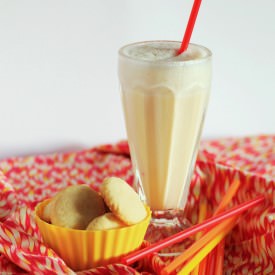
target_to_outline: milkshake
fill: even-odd
[[[187,50],[182,55],[176,55],[181,42],[165,41],[150,41],[132,44],[121,48],[119,54],[119,75],[121,86],[121,92],[128,139],[135,177],[137,190],[152,210],[164,210],[181,208],[185,206],[189,189],[190,181],[196,157],[209,96],[211,79],[211,53],[208,49],[191,43]]]

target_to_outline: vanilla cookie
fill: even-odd
[[[67,188],[60,192],[56,197],[55,201],[51,207],[51,220],[52,224],[64,227],[76,229],[85,229],[91,220],[105,213],[105,206],[103,198],[96,192],[86,185],[75,185]]]
[[[110,229],[119,228],[126,226],[126,224],[124,223],[119,219],[113,213],[109,212],[110,213],[105,213],[105,214],[96,218],[91,221],[86,229],[89,230],[106,230]]]
[[[138,195],[126,182],[119,178],[114,177],[110,177],[105,179],[101,187],[101,194],[105,202],[113,214],[114,214],[126,224],[128,225],[135,224],[143,220],[147,215],[147,213],[144,205],[141,201]]]
[[[54,198],[50,200],[48,204],[44,207],[43,212],[41,218],[45,221],[49,223],[51,222],[51,215],[52,207],[54,202]]]
[[[53,206],[57,197],[61,192],[57,193],[54,197],[52,197],[49,201],[45,206],[43,210],[41,218],[45,221],[49,223],[51,223],[51,218]]]

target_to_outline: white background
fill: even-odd
[[[192,4],[190,0],[68,0],[0,0],[0,158],[18,155],[80,149],[108,142],[115,142],[126,137],[121,107],[117,74],[117,50],[122,45],[136,41],[158,39],[181,40]],[[236,136],[275,133],[275,0],[203,0],[196,26],[191,41],[209,47],[214,53],[214,68],[212,94],[203,134],[203,138],[227,136]]]

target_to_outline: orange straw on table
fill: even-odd
[[[177,268],[196,253],[204,246],[212,240],[216,238],[222,231],[232,224],[236,224],[234,220],[231,219],[222,223],[204,235],[200,240],[196,242],[190,247],[186,250],[178,257],[163,269],[162,274],[169,274]],[[240,185],[240,180],[235,180],[230,186],[226,194],[223,198],[214,214],[214,216],[223,211],[232,199],[238,189]],[[203,267],[202,272],[206,274],[214,274],[215,268],[215,254],[210,258],[208,256],[208,261],[206,261],[207,265]],[[207,269],[210,264],[211,262],[211,269]],[[211,273],[208,272],[211,271]]]
[[[217,246],[206,258],[205,273],[206,274],[214,274],[216,275],[223,274],[223,264],[224,246],[224,240],[222,240]],[[236,178],[229,187],[221,201],[219,205],[213,214],[214,216],[222,212],[228,205],[230,203],[237,192],[240,186],[240,182],[239,178]],[[217,261],[219,258],[219,264]]]
[[[216,275],[215,270],[216,261],[217,255],[216,256],[217,251],[216,250],[219,244],[225,240],[223,238],[217,245],[206,257],[206,263],[205,274],[214,274]]]
[[[121,263],[128,265],[132,264],[138,260],[143,258],[166,247],[168,247],[176,243],[180,242],[189,237],[195,234],[200,231],[207,229],[212,228],[221,222],[227,219],[235,216],[240,214],[254,206],[261,204],[265,199],[264,195],[260,195],[254,199],[241,204],[221,213],[202,222],[186,229],[149,246],[137,251],[131,253],[121,259]]]
[[[216,237],[198,253],[197,254],[190,262],[188,262],[178,274],[184,274],[188,273],[194,268],[194,264],[198,264],[195,261],[195,257],[199,261],[204,255],[205,254],[210,251],[211,247],[211,245],[213,249],[215,243],[218,243],[217,251],[216,255],[217,257],[216,266],[213,266],[213,269],[209,271],[213,273],[207,273],[207,270],[205,274],[212,274],[219,275],[223,274],[224,249],[224,240],[220,238],[222,237],[220,235]],[[233,197],[236,193],[240,185],[240,183],[239,179],[235,181],[234,181],[229,188],[225,196],[217,209],[214,214],[215,215],[216,215],[221,212],[232,199]],[[232,226],[231,228],[228,232],[233,228]],[[221,240],[220,243],[217,242]],[[198,255],[201,254],[203,255]]]
[[[183,252],[181,255],[176,258],[161,271],[161,274],[165,275],[169,274],[175,270],[182,264],[192,257],[205,246],[214,239],[230,229],[234,226],[237,219],[237,217],[234,217],[224,221],[212,229],[207,233],[198,241],[197,241]]]
[[[199,271],[198,275],[204,275],[206,274],[205,270],[206,272],[207,264],[207,258],[208,257],[204,258],[201,262],[198,267]]]
[[[207,202],[205,198],[204,197],[200,200],[202,200],[201,205],[200,203],[199,214],[198,223],[200,223],[207,218],[207,210],[208,212]],[[191,273],[191,275],[198,275],[199,273],[199,266],[197,266]],[[197,233],[195,239],[198,240],[201,238],[202,234],[202,232],[198,232],[200,233]]]
[[[225,242],[223,239],[218,245],[216,248],[216,266],[215,275],[222,275],[223,273],[224,257],[224,252]]]
[[[214,215],[216,215],[220,213],[225,210],[225,209],[232,200],[233,196],[234,197],[240,186],[240,181],[241,180],[237,179],[232,182],[232,183],[229,187],[216,210],[215,209]]]
[[[220,241],[230,232],[235,225],[235,223],[232,223],[227,229],[222,232],[217,236],[213,239],[206,245],[194,256],[193,256],[191,260],[186,263],[182,269],[176,274],[180,275],[184,275],[188,274],[193,270],[195,266],[197,266],[200,261],[208,255]]]

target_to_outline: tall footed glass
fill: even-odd
[[[135,187],[140,196],[150,207],[152,211],[152,220],[146,236],[149,241],[155,242],[188,226],[188,222],[184,218],[183,212],[187,199],[190,183],[198,148],[210,91],[211,79],[211,53],[207,48],[194,44],[190,44],[186,52],[177,56],[177,51],[180,46],[180,42],[170,41],[148,41],[126,45],[119,50],[119,75],[126,128],[135,178]],[[175,247],[168,252],[176,252],[180,247]]]

